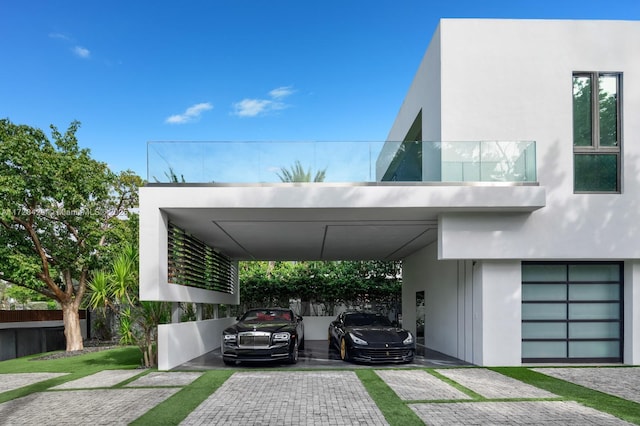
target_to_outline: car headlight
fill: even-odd
[[[409,332],[407,337],[403,340],[403,344],[407,345],[412,344],[413,344],[414,340],[413,339],[413,335]]]
[[[235,343],[237,340],[237,335],[235,334],[223,334],[224,342],[225,343]]]
[[[286,332],[279,332],[273,334],[273,342],[288,342],[290,338],[290,333]]]
[[[352,333],[349,333],[350,336],[354,344],[361,345],[368,345],[368,342],[356,336]]]

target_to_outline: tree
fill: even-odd
[[[90,271],[98,266],[111,228],[125,216],[130,208],[137,205],[137,189],[141,179],[130,172],[124,172],[119,175],[112,173],[105,164],[92,159],[88,149],[79,149],[76,136],[80,122],[72,122],[65,133],[59,132],[55,126],[51,126],[52,143],[42,130],[25,125],[17,125],[3,118],[0,122],[0,270],[3,279],[13,284],[29,288],[57,301],[62,307],[67,351],[82,350],[83,346],[78,310],[84,298]]]
[[[300,161],[297,159],[295,163],[290,169],[282,168],[280,173],[276,173],[282,182],[312,182],[311,177],[311,169],[305,170]],[[326,169],[316,171],[313,182],[323,182],[326,176]]]

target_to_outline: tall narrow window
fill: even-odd
[[[573,122],[574,144],[574,192],[620,192],[621,144],[621,73],[580,72],[573,75]]]

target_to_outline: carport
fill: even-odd
[[[142,300],[220,304],[238,304],[237,277],[235,291],[228,293],[174,284],[168,281],[168,228],[170,224],[179,227],[234,262],[245,260],[391,260],[402,259],[428,247],[439,247],[438,233],[441,215],[455,213],[489,213],[528,214],[544,205],[544,190],[536,186],[492,185],[466,185],[450,186],[441,184],[384,182],[360,184],[310,183],[233,185],[227,184],[150,184],[140,189],[140,294]],[[233,322],[232,318],[215,318],[211,320],[179,323],[174,316],[173,322],[159,328],[159,369],[171,369],[220,347],[220,331]],[[405,294],[403,289],[403,313],[414,302],[414,294]],[[415,333],[415,320],[404,325]]]

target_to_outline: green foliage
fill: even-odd
[[[295,164],[289,169],[282,167],[280,173],[276,173],[279,178],[283,182],[312,182],[310,169],[306,170],[304,168],[299,160],[296,160]],[[313,179],[313,182],[323,182],[326,176],[326,169],[324,169],[316,172],[316,173]]]
[[[335,306],[339,304],[354,306],[363,306],[373,302],[388,309],[397,305],[401,294],[401,262],[365,261],[346,261],[272,262],[256,261],[258,262],[241,262],[239,267],[240,285],[240,299],[244,309],[261,306],[289,306],[290,300],[297,299],[304,301],[312,301],[316,304],[323,304],[325,314],[333,315]]]
[[[22,305],[26,305],[30,302],[43,301],[47,301],[47,298],[41,294],[28,288],[23,287],[15,285],[8,285],[5,291],[5,297],[13,299],[18,303]]]
[[[119,312],[120,316],[119,327],[119,332],[120,338],[119,343],[122,345],[131,345],[135,343],[135,340],[133,327],[131,309],[130,307],[126,307]]]
[[[144,365],[148,367],[157,365],[157,324],[168,321],[169,313],[169,307],[167,303],[138,301],[139,283],[138,277],[139,259],[137,246],[130,243],[120,244],[120,253],[112,259],[108,270],[100,270],[94,271],[88,286],[90,291],[90,306],[102,312],[102,319],[106,321],[110,310],[118,319],[118,333],[120,337],[120,344],[126,345],[137,344],[142,353]]]

